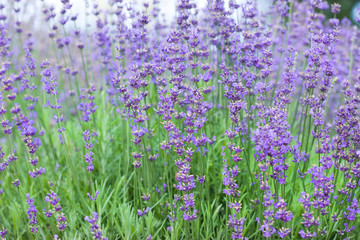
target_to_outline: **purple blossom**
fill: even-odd
[[[93,217],[91,218],[87,216],[83,219],[88,222],[91,226],[90,230],[93,235],[94,238],[97,239],[103,240],[107,240],[107,238],[103,237],[101,231],[100,226],[96,224],[96,223],[98,219],[98,214],[97,212],[93,212]]]
[[[234,215],[229,215],[228,227],[233,229],[232,236],[231,234],[232,239],[244,239],[243,234],[243,226],[245,222],[245,218],[244,217],[239,219],[236,216],[236,214],[232,214]],[[247,239],[246,237],[245,239]]]
[[[4,228],[2,228],[1,232],[0,230],[0,235],[2,239],[7,239],[5,237],[7,233],[7,230]]]
[[[300,235],[302,239],[309,239],[313,238],[317,236],[316,232],[311,232],[309,231],[305,232],[305,231],[301,229],[299,232]]]
[[[144,201],[148,201],[149,200],[151,195],[149,194],[151,193],[144,193],[141,197]]]
[[[32,233],[37,233],[38,231],[39,226],[36,226],[38,222],[38,219],[36,219],[38,211],[35,206],[34,203],[34,199],[32,198],[30,198],[30,194],[28,192],[26,195],[27,199],[28,200],[26,200],[29,206],[29,208],[27,212],[28,216],[26,217],[29,219],[30,229]]]
[[[99,191],[96,191],[95,194],[94,198],[91,197],[90,193],[87,193],[87,195],[91,201],[95,201],[96,200],[99,193]]]
[[[28,172],[31,178],[35,178],[41,176],[43,174],[45,174],[45,168],[41,167],[40,168],[34,169],[33,170]]]
[[[147,214],[150,210],[150,208],[148,207],[145,209],[140,210],[140,208],[137,212],[137,215],[141,217]]]
[[[282,228],[277,232],[280,238],[282,238],[282,239],[287,237],[291,233],[291,229],[289,228],[283,228],[285,227]]]
[[[20,185],[20,180],[17,179],[12,182],[12,183],[15,187],[19,187]]]

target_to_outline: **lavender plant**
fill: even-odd
[[[360,222],[360,111],[360,20],[338,19],[342,2],[331,4],[323,0],[276,0],[264,11],[260,11],[259,1],[207,0],[205,8],[200,8],[197,1],[177,0],[174,19],[163,16],[166,11],[158,0],[138,4],[124,0],[109,0],[106,8],[87,0],[84,9],[76,9],[76,1],[62,0],[60,9],[37,0],[28,1],[15,0],[0,3],[0,223],[0,239],[291,239],[358,239]],[[41,14],[30,16],[27,6],[43,5]],[[30,19],[41,21],[41,28],[32,25]],[[79,13],[86,11],[83,27]]]

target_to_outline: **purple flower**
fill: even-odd
[[[4,228],[2,228],[1,232],[0,230],[0,235],[2,239],[7,239],[5,237],[7,233],[7,230]]]
[[[43,174],[45,174],[45,168],[41,167],[40,168],[34,169],[33,170],[28,172],[31,178],[35,178],[41,176]]]
[[[232,236],[231,234],[232,239],[244,239],[242,231],[243,231],[243,226],[245,222],[245,218],[244,217],[239,219],[237,218],[236,214],[232,214],[234,215],[229,215],[228,227],[233,229]]]
[[[91,226],[90,230],[93,235],[95,239],[106,240],[108,239],[104,237],[103,238],[101,231],[100,226],[96,224],[98,218],[98,214],[97,212],[93,212],[93,217],[91,218],[87,216],[83,219],[88,222]]]
[[[341,5],[337,3],[333,3],[331,6],[331,12],[335,14],[340,13],[341,7]]]
[[[194,212],[189,211],[185,212],[183,216],[184,220],[187,221],[191,221],[196,220],[198,216],[197,213],[198,212],[195,208],[193,211]]]
[[[41,72],[42,76],[43,76],[41,80],[44,84],[44,90],[45,90],[47,94],[54,95],[58,95],[57,87],[58,85],[56,81],[56,79],[53,75],[52,70],[52,68],[46,68]]]
[[[19,187],[20,185],[20,180],[17,179],[12,182],[12,183],[15,187]]]
[[[291,219],[295,216],[289,211],[286,211],[286,208],[282,208],[280,209],[275,213],[274,218],[284,222],[288,222],[292,220]]]
[[[87,193],[87,195],[91,201],[95,201],[96,200],[99,193],[99,191],[96,191],[94,198],[91,197],[90,193]]]
[[[53,214],[53,212],[51,210],[47,211],[44,207],[43,211],[45,212],[43,212],[46,217],[50,218]]]
[[[89,122],[91,119],[91,115],[94,114],[98,107],[96,106],[94,101],[95,99],[94,93],[96,92],[96,89],[94,85],[93,84],[87,89],[81,89],[80,100],[81,100],[78,106],[77,107],[78,110],[82,112],[82,120],[85,122]]]
[[[141,217],[147,214],[150,210],[150,208],[148,207],[145,209],[140,210],[140,208],[137,212],[137,215]]]
[[[48,193],[46,197],[45,198],[45,202],[49,202],[54,208],[55,211],[57,212],[61,210],[61,207],[59,203],[60,199],[55,192],[51,190],[51,193]]]
[[[87,151],[84,155],[85,162],[89,164],[88,165],[86,169],[89,173],[90,172],[94,171],[94,167],[93,163],[94,159],[94,154],[91,150],[93,147],[93,143],[89,140],[91,140],[91,136],[96,136],[96,133],[92,133],[92,135],[89,130],[85,130],[83,133],[83,138],[85,142],[84,146]]]
[[[317,233],[316,235],[316,232],[311,232],[309,231],[305,232],[305,231],[301,229],[299,232],[300,236],[304,239],[311,239],[315,237],[316,237]]]
[[[266,221],[261,225],[260,230],[261,231],[263,232],[263,236],[266,238],[268,238],[272,236],[272,235],[276,233],[276,231],[274,227],[272,226],[273,222],[269,221],[271,222]]]
[[[205,182],[205,176],[199,177],[198,175],[197,177],[197,181],[198,180],[200,184],[201,182],[201,184]]]
[[[343,214],[345,219],[349,220],[350,221],[355,221],[356,215],[359,214],[360,214],[359,201],[354,197],[351,203],[346,209],[348,212]]]
[[[139,168],[141,166],[142,162],[136,161],[135,160],[132,164],[135,168]]]
[[[27,217],[29,220],[30,228],[32,233],[37,233],[39,227],[37,226],[38,220],[36,219],[38,211],[35,206],[34,203],[34,199],[30,197],[29,193],[26,194],[27,199],[28,200],[26,200],[29,206],[29,208],[27,212],[28,216]]]
[[[291,233],[291,229],[289,228],[285,228],[283,227],[277,232],[280,238],[282,238],[282,239],[287,237]]]
[[[228,207],[233,209],[237,212],[235,213],[239,213],[242,207],[242,206],[241,202],[236,202],[237,201],[233,202],[229,202],[228,204]]]
[[[60,231],[64,231],[67,226],[67,220],[65,216],[64,217],[64,213],[60,213],[62,214],[57,214],[56,222],[57,220],[57,226]]]
[[[148,201],[149,200],[151,195],[149,194],[151,193],[145,193],[147,194],[144,193],[141,197],[144,201]]]

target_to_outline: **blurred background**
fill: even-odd
[[[358,9],[360,8],[360,1],[358,0],[327,0],[327,1],[330,5],[334,3],[339,3],[341,6],[341,11],[338,15],[341,19],[345,17],[352,20],[355,24],[355,17],[359,17],[360,15],[357,10]],[[329,17],[333,16],[331,15],[330,9],[326,12],[326,15]]]
[[[31,23],[35,29],[39,29],[43,28],[41,20],[44,16],[41,11],[46,6],[52,6],[55,8],[55,12],[59,13],[62,6],[61,0],[20,0],[0,0],[0,3],[4,4],[7,7],[5,12],[11,13],[13,9],[20,8],[22,13],[17,16],[13,16],[14,20],[19,20],[24,23]],[[74,15],[78,15],[78,19],[79,27],[84,27],[88,24],[92,26],[94,19],[88,16],[93,16],[89,11],[94,4],[98,4],[100,9],[105,11],[108,6],[108,0],[70,0],[73,6],[71,10]],[[326,0],[330,4],[337,3],[341,4],[341,12],[337,15],[341,19],[345,17],[351,20],[355,24],[355,19],[356,17],[360,18],[360,13],[356,10],[360,8],[360,0]],[[160,2],[162,16],[165,20],[172,19],[176,12],[176,8],[177,0],[159,0]],[[260,10],[265,12],[274,0],[257,0]],[[134,6],[141,6],[143,5],[138,3],[151,3],[153,0],[123,0],[126,4]],[[207,5],[207,0],[193,0],[197,5],[199,9],[203,8]],[[328,17],[332,17],[332,15],[329,8],[324,14]],[[234,0],[238,3],[243,3],[247,0]],[[226,4],[229,0],[225,0]],[[86,6],[92,6],[89,8]],[[299,0],[302,1],[306,0]]]
[[[360,15],[357,10],[360,8],[360,0],[326,0],[330,5],[334,3],[339,3],[341,6],[341,11],[338,16],[342,19],[342,18],[346,17],[351,20],[355,23],[355,17],[360,17]],[[86,4],[98,4],[101,8],[105,10],[108,5],[106,0],[77,0],[75,1],[70,1],[73,3],[74,9],[85,9]],[[165,11],[163,13],[167,19],[172,19],[172,17],[175,13],[177,0],[160,0],[160,4]],[[260,10],[264,11],[270,6],[273,1],[271,0],[257,0]],[[53,5],[59,8],[61,7],[61,0],[41,0],[47,4]],[[138,7],[138,3],[151,2],[151,0],[126,0],[123,1]],[[207,0],[194,0],[200,9],[206,7]],[[332,15],[329,8],[325,13],[328,17],[332,17]],[[246,0],[237,0],[236,3],[241,3],[246,2]],[[229,0],[225,0],[226,4]],[[85,15],[84,11],[82,14]],[[301,0],[299,1],[305,1]]]

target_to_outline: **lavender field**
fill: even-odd
[[[342,2],[330,4],[321,0],[276,0],[265,10],[254,0],[239,1],[207,0],[204,8],[192,0],[176,0],[176,10],[170,19],[162,15],[170,10],[157,0],[146,2],[110,0],[99,5],[87,0],[85,9],[74,8],[72,0],[61,0],[61,8],[55,8],[42,1],[11,0],[0,3],[0,239],[61,239],[142,240],[303,239],[360,239],[360,40],[359,19],[338,18]],[[27,13],[33,3],[37,18]],[[80,14],[86,13],[85,24],[81,26]]]

